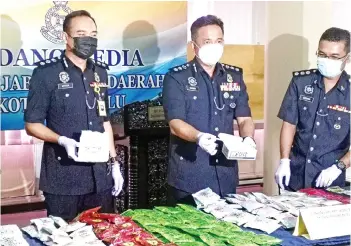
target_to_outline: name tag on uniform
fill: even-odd
[[[105,117],[107,116],[106,109],[105,101],[101,100],[97,100],[98,104],[98,115],[101,117]]]
[[[69,89],[73,88],[73,83],[62,83],[58,84],[58,89]]]
[[[186,90],[189,91],[199,91],[199,87],[198,86],[194,86],[186,85]]]
[[[313,97],[303,96],[305,95],[300,95],[299,101],[300,100],[308,102],[313,103],[314,99]]]

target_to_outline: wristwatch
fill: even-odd
[[[337,168],[341,170],[341,171],[345,171],[346,170],[346,166],[344,162],[339,160],[336,164]]]

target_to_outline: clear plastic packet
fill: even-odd
[[[105,246],[105,245],[102,241],[98,240],[94,240],[96,241],[87,242],[86,241],[84,245],[87,246]]]
[[[228,204],[224,201],[222,200],[215,203],[211,204],[210,204],[203,208],[203,210],[207,213],[211,213],[211,211],[217,208],[223,207],[227,205]]]
[[[264,218],[257,216],[255,219],[250,221],[244,225],[245,228],[249,228],[256,229],[266,232],[266,233],[270,234],[282,226],[278,223],[278,221],[270,219]]]
[[[69,236],[68,233],[67,233],[61,229],[55,229],[57,230],[53,231],[52,235],[58,235],[65,236]]]
[[[301,201],[295,200],[289,200],[291,201],[286,201],[284,204],[287,206],[297,208],[299,209],[305,207],[305,203]]]
[[[280,211],[289,211],[289,209],[290,207],[285,205],[285,203],[284,202],[280,202],[271,200],[270,202],[271,203],[267,205],[270,206]]]
[[[269,206],[265,206],[265,207],[260,208],[252,211],[252,214],[266,218],[274,218],[280,214],[282,213],[282,212],[276,209]]]
[[[59,228],[62,227],[67,226],[68,224],[66,221],[59,217],[57,217],[50,215],[49,218],[51,218],[54,222]]]
[[[240,205],[244,208],[249,212],[253,212],[251,211],[264,207],[265,205],[261,203],[250,200],[249,200],[242,202]]]
[[[226,197],[238,199],[240,201],[245,201],[249,200],[246,196],[239,194],[227,194]]]
[[[236,204],[242,206],[240,204],[244,201],[239,200],[235,198],[229,197],[225,197],[226,201],[231,204]]]
[[[280,190],[280,195],[285,196],[287,196],[299,198],[307,196],[307,194],[302,192],[294,192],[281,189]]]
[[[290,207],[288,211],[288,212],[294,216],[297,216],[295,217],[299,216],[299,213],[300,209],[299,208],[291,207]]]
[[[273,197],[268,197],[268,200],[271,202],[283,202],[295,199],[294,197],[284,196],[271,196]]]
[[[42,242],[47,242],[51,241],[50,237],[50,233],[46,232],[48,231],[42,230],[40,231],[39,232],[38,239]]]
[[[25,240],[20,229],[17,225],[4,225],[0,226],[0,245],[8,245],[25,246],[29,246],[29,245]]]
[[[224,221],[236,224],[236,225],[240,226],[252,220],[255,220],[256,216],[253,215],[249,213],[245,212],[241,210],[233,210],[231,214],[223,218],[222,217],[222,221]]]
[[[56,235],[51,235],[50,238],[55,244],[61,245],[65,245],[69,243],[73,242],[72,238],[70,238],[67,234],[67,236],[59,234],[54,234]]]
[[[78,221],[76,222],[71,223],[66,226],[65,226],[61,229],[68,233],[73,232],[85,226],[86,224],[87,223],[82,223]]]
[[[19,237],[12,235],[3,235],[5,236],[1,236],[0,241],[0,245],[9,246],[15,245],[16,246],[29,246],[29,245],[22,236],[20,237]]]
[[[89,242],[98,240],[98,239],[93,231],[93,227],[91,226],[85,226],[75,231],[71,234],[70,235],[73,239],[74,241],[85,242]]]
[[[295,227],[297,221],[297,217],[296,217],[292,215],[288,215],[280,219],[280,223],[282,224],[284,228],[289,229],[291,229]]]
[[[252,192],[244,192],[244,194],[248,199],[253,201],[257,201],[256,196],[253,195]]]
[[[256,192],[251,192],[253,193],[251,194],[255,196],[257,201],[263,204],[268,204],[270,203],[269,198],[269,197],[262,193]]]
[[[22,236],[22,233],[20,229],[17,225],[1,225],[0,228],[0,235],[1,237],[6,236]]]
[[[22,228],[21,229],[28,234],[31,238],[35,238],[39,239],[39,233],[35,226],[34,225],[30,225]]]
[[[331,206],[343,204],[343,203],[336,200],[327,200],[320,203],[321,204],[325,206]]]
[[[237,209],[235,208],[230,205],[223,205],[225,206],[221,206],[216,208],[211,211],[211,214],[218,219],[221,219],[231,214],[234,209]]]
[[[219,199],[220,201],[220,196],[213,192],[210,188],[206,188],[206,189],[201,190],[193,194],[192,195],[194,199],[197,206],[205,207],[209,205],[209,204],[216,203]]]
[[[50,218],[41,218],[37,219],[34,219],[30,221],[31,223],[35,225],[39,233],[40,232],[43,230],[44,230],[50,234],[52,234],[54,230],[56,230],[57,229],[54,224],[54,221]]]

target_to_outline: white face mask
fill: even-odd
[[[206,44],[200,48],[199,46],[198,46],[194,43],[197,47],[199,47],[199,51],[198,58],[205,64],[210,66],[214,66],[220,59],[222,56],[224,47],[223,46],[223,45],[218,43],[214,44]]]
[[[327,58],[322,58],[318,57],[317,60],[317,65],[318,69],[322,75],[328,78],[334,78],[338,76],[342,73],[341,67],[343,62],[342,60],[334,60]]]

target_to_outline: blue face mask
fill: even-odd
[[[333,60],[328,58],[324,58],[318,57],[317,60],[317,65],[318,69],[323,76],[329,78],[334,78],[340,75],[342,72],[343,71],[341,67],[342,67],[343,61],[341,60]]]

